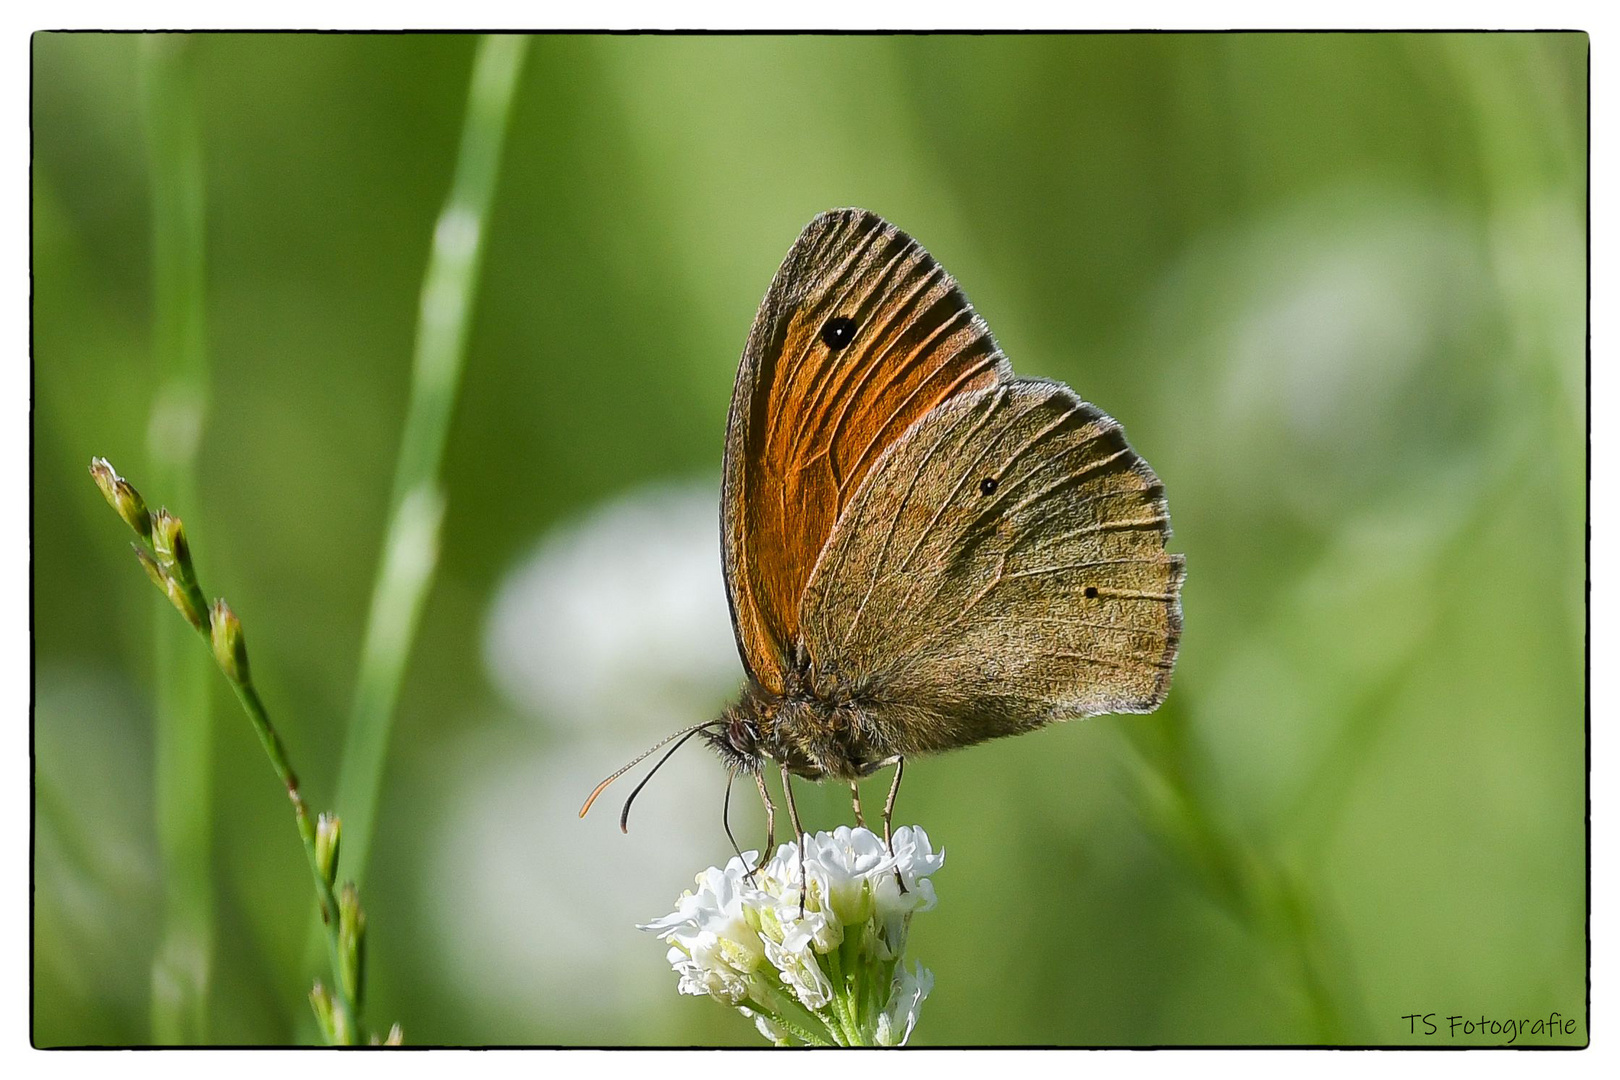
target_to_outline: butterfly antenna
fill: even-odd
[[[678,742],[666,752],[632,791],[626,800],[621,813],[620,822],[621,832],[628,833],[628,817],[632,803],[640,792],[657,772],[684,743],[697,734],[702,728],[712,726],[721,721],[712,721],[687,730],[681,736]]]
[[[600,795],[610,784],[658,749],[675,739],[690,735],[702,729],[723,723],[719,720],[711,720],[688,728],[679,730],[660,740],[647,750],[640,754],[602,781],[589,796],[579,812],[579,817],[583,818]]]

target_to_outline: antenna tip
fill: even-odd
[[[599,784],[588,797],[579,811],[579,817],[584,818],[604,789],[621,773],[616,773]]]

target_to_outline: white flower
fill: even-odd
[[[918,964],[908,971],[902,962],[912,914],[931,909],[937,901],[930,876],[944,865],[919,827],[897,830],[892,853],[882,839],[866,829],[842,828],[805,837],[802,872],[798,844],[786,843],[749,878],[754,852],[697,876],[697,890],[683,894],[674,913],[642,926],[670,943],[668,959],[678,974],[680,992],[713,996],[753,1019],[761,1033],[779,1045],[790,1039],[848,1045],[902,1045],[910,1037],[933,976]]]
[[[831,1001],[833,989],[812,951],[803,947],[792,947],[765,938],[764,943],[766,955],[779,971],[782,982],[793,991],[800,1003],[813,1012],[823,1008]],[[808,936],[797,939],[807,944]]]
[[[784,1046],[789,1045],[790,1034],[787,1030],[764,1014],[759,1013],[745,1006],[739,1006],[739,1013],[754,1020],[756,1028],[760,1034],[777,1046]]]
[[[933,974],[918,963],[914,971],[908,970],[902,964],[899,968],[889,1002],[877,1023],[876,1040],[880,1046],[900,1046],[905,1044],[915,1026],[922,1002],[933,988]]]
[[[930,910],[935,906],[936,897],[930,876],[944,864],[944,852],[934,853],[926,833],[919,827],[902,827],[893,833],[894,857],[890,873],[879,875],[875,882],[876,924],[883,942],[897,957],[903,953],[911,915]]]
[[[927,899],[923,906],[914,906],[913,910],[929,910],[934,904],[934,891],[929,877],[943,866],[945,855],[943,849],[936,855],[933,851],[927,833],[920,826],[903,826],[894,832],[893,843],[895,866],[908,889]]]
[[[724,871],[712,867],[696,877],[698,891],[684,893],[675,912],[639,928],[656,932],[671,945],[667,958],[680,976],[679,991],[690,994],[708,994],[735,1006],[749,999],[753,977],[765,960],[764,942],[746,919],[750,904],[758,907],[757,890],[748,885],[741,860],[734,858]]]
[[[811,881],[811,890],[820,905],[828,909],[844,925],[860,924],[871,916],[874,908],[874,878],[881,876],[892,881],[892,875],[883,872],[892,869],[894,862],[880,837],[865,829],[853,830],[840,826],[832,834],[821,833],[809,839],[806,855],[807,874]]]

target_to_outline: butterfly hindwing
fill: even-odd
[[[733,395],[728,428],[722,507],[723,560],[734,625],[745,665],[760,686],[782,694],[800,633],[801,596],[835,523],[884,453],[930,410],[960,394],[998,385],[1012,374],[986,326],[948,273],[911,237],[867,210],[827,211],[812,221],[794,243],[766,294],[746,344]]]
[[[1179,638],[1182,557],[1164,551],[1170,528],[1162,486],[1148,465],[1129,447],[1118,424],[1061,384],[1039,380],[1015,380],[951,398],[920,420],[871,472],[836,524],[803,598],[801,615],[814,692],[832,699],[851,698],[885,721],[889,753],[910,754],[944,749],[1041,726],[1053,720],[1109,712],[1149,712],[1166,694]]]

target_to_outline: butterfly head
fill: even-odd
[[[768,725],[760,700],[753,694],[746,694],[723,713],[718,723],[704,732],[703,738],[722,760],[728,769],[734,772],[754,773],[760,770],[767,755],[763,747],[762,721]]]
[[[869,775],[890,754],[871,744],[855,710],[850,704],[840,706],[803,694],[777,696],[752,684],[740,698],[703,732],[704,739],[733,774],[761,772],[766,761],[775,762],[794,775],[816,781],[828,776],[851,780]]]

